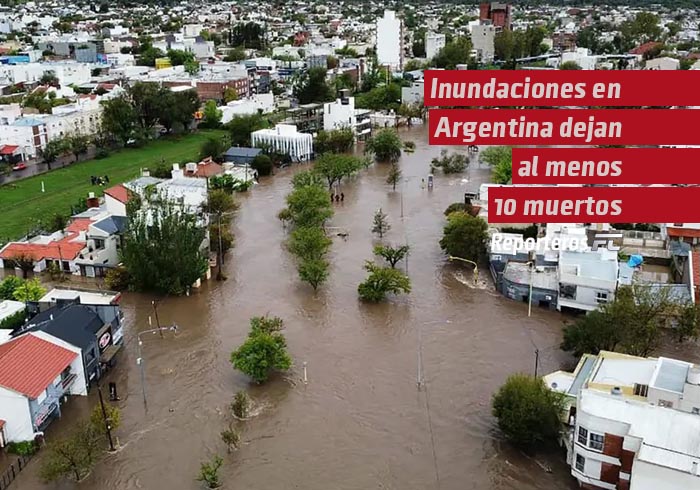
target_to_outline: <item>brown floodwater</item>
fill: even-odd
[[[145,337],[143,344],[148,413],[144,408],[137,356],[136,332],[147,329],[153,296],[124,294],[126,345],[113,372],[103,381],[117,381],[122,413],[118,452],[106,456],[81,485],[66,482],[44,486],[37,477],[41,454],[11,487],[16,490],[47,488],[95,490],[112,489],[195,489],[199,463],[218,453],[226,460],[221,471],[224,488],[325,490],[332,489],[548,490],[577,488],[560,454],[527,456],[505,444],[490,411],[491,396],[510,373],[534,371],[534,348],[540,348],[540,374],[572,363],[558,348],[564,316],[536,308],[528,319],[526,304],[506,300],[494,291],[485,268],[481,275],[484,285],[471,287],[471,268],[448,263],[438,245],[444,223],[443,210],[488,177],[488,170],[474,163],[466,176],[436,176],[433,191],[421,187],[421,179],[427,177],[430,161],[441,149],[427,145],[427,129],[418,127],[402,131],[402,138],[416,141],[416,153],[405,154],[401,161],[405,181],[394,191],[385,182],[388,166],[376,164],[342,185],[345,201],[336,205],[331,225],[349,232],[346,240],[335,236],[330,257],[332,269],[328,283],[317,293],[298,280],[293,260],[284,247],[286,232],[276,217],[290,188],[290,178],[300,167],[281,170],[243,197],[234,225],[236,245],[226,259],[226,282],[210,281],[189,297],[161,299],[158,311],[161,324],[178,323],[179,333]],[[372,258],[372,246],[377,242],[370,232],[373,213],[381,206],[393,226],[383,241],[411,245],[407,267],[414,291],[378,305],[361,304],[357,297],[357,285],[364,279],[363,261]],[[229,364],[230,353],[246,338],[250,317],[268,314],[283,317],[294,370],[261,386],[254,386]],[[228,407],[236,390],[247,389],[261,410],[254,418],[239,424],[244,444],[229,456],[218,435],[230,422]],[[94,391],[88,399],[70,399],[61,418],[49,429],[48,438],[70,430],[74,418],[86,414],[96,398]],[[417,389],[420,350],[425,389]],[[308,383],[303,383],[303,362],[307,367]]]

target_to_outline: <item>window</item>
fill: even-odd
[[[648,385],[636,384],[635,382],[634,387],[634,395],[643,397],[647,397],[648,393]]]
[[[575,464],[576,470],[577,470],[582,473],[584,472],[585,462],[585,458],[581,455],[580,454],[576,454],[576,460]]]
[[[598,451],[602,451],[604,446],[604,442],[606,436],[598,434],[592,433],[590,435],[590,439],[589,446],[590,448]]]
[[[671,401],[663,400],[660,399],[658,403],[659,406],[662,407],[669,408],[673,408],[673,404]]]
[[[581,444],[585,446],[587,445],[588,437],[588,430],[582,427],[579,427],[578,436],[578,442]]]
[[[608,302],[608,293],[606,292],[596,292],[596,302],[599,304],[604,304]]]
[[[576,285],[560,284],[560,295],[562,298],[575,299],[576,297]]]

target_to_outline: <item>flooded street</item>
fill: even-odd
[[[81,485],[66,483],[44,486],[37,477],[41,454],[11,487],[16,490],[55,489],[196,489],[199,463],[217,453],[224,457],[221,488],[326,490],[333,489],[459,490],[470,489],[577,489],[560,454],[530,458],[510,448],[500,436],[490,410],[491,395],[512,372],[534,372],[534,348],[540,348],[540,374],[552,371],[572,362],[559,348],[563,316],[536,308],[528,319],[526,304],[508,301],[493,291],[486,268],[480,274],[488,286],[473,289],[471,268],[448,263],[439,247],[446,207],[488,178],[488,170],[473,163],[468,177],[436,175],[433,191],[421,188],[421,178],[427,178],[431,158],[439,154],[440,147],[428,147],[425,127],[402,131],[402,137],[416,142],[416,153],[405,154],[401,161],[405,182],[394,191],[385,182],[389,165],[376,164],[342,185],[345,201],[336,205],[331,225],[348,231],[347,241],[335,236],[329,257],[332,267],[328,283],[317,293],[298,279],[294,261],[283,245],[287,234],[276,217],[290,188],[290,178],[298,168],[281,170],[244,197],[234,225],[236,245],[226,259],[227,282],[210,281],[190,297],[162,299],[158,311],[161,324],[178,323],[179,333],[144,337],[143,347],[148,413],[144,409],[137,355],[136,332],[147,329],[152,296],[124,294],[126,346],[113,373],[103,382],[117,381],[123,422],[117,432],[122,449],[105,457]],[[295,362],[293,371],[258,388],[231,367],[228,356],[247,336],[250,317],[267,314],[283,317],[290,352]],[[365,278],[364,261],[372,258],[371,216],[381,206],[392,226],[384,241],[412,246],[407,266],[414,291],[376,306],[359,303],[356,286]],[[229,425],[229,405],[235,392],[245,388],[264,410],[241,426],[243,445],[229,456],[218,434]],[[89,400],[71,399],[65,407],[63,421],[53,424],[49,437],[68,429],[68,419],[95,403],[94,389]],[[418,354],[421,345],[426,390],[417,390]],[[307,362],[308,384],[304,384],[302,363]]]

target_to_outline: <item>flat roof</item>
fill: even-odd
[[[517,284],[524,284],[529,286],[531,279],[533,288],[543,289],[558,292],[557,267],[536,267],[534,271],[530,271],[530,266],[526,263],[509,261],[506,265],[503,275],[504,279]]]
[[[658,359],[654,373],[649,384],[656,388],[682,394],[684,391],[684,386],[687,379],[688,371],[693,366],[689,363],[681,361],[662,357]]]
[[[602,357],[598,368],[589,381],[593,383],[598,383],[615,386],[633,386],[635,383],[640,384],[649,384],[655,370],[657,362],[655,359],[646,359],[607,357]]]
[[[60,300],[74,300],[80,298],[81,304],[90,305],[111,305],[119,299],[120,293],[109,291],[86,291],[80,290],[55,288],[50,291],[38,301],[41,303],[51,303]]]
[[[622,422],[629,425],[628,436],[639,438],[643,441],[637,459],[661,466],[689,473],[693,470],[693,462],[700,463],[700,417],[690,413],[637,401],[614,395],[588,390],[582,390],[579,396],[579,411],[604,419]]]

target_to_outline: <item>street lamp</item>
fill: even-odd
[[[528,265],[530,271],[529,286],[528,312],[528,317],[531,317],[532,302],[533,284],[533,273],[535,264],[534,261],[529,261],[525,264]]]
[[[146,387],[145,383],[144,360],[142,352],[142,344],[141,335],[150,333],[153,334],[158,333],[162,336],[163,331],[171,331],[175,333],[178,331],[178,326],[174,324],[170,326],[159,326],[156,328],[143,331],[137,334],[138,354],[137,363],[140,367],[140,374],[144,407],[146,414],[148,410],[147,405]]]
[[[474,279],[474,285],[476,286],[478,283],[478,266],[476,262],[466,259],[460,257],[450,256],[449,255],[448,260],[452,261],[456,260],[468,263],[474,266],[474,271],[473,275]]]

